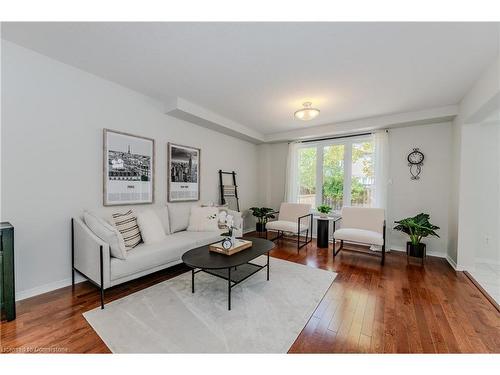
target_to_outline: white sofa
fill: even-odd
[[[75,278],[75,270],[101,289],[101,307],[104,308],[104,290],[117,285],[172,266],[181,263],[181,257],[188,250],[215,242],[221,239],[221,234],[227,230],[204,232],[187,232],[191,204],[177,203],[162,207],[153,207],[160,217],[162,224],[167,235],[163,241],[152,244],[142,243],[127,252],[126,259],[119,259],[111,256],[110,245],[100,238],[85,224],[83,216],[72,218],[72,280],[74,286]],[[94,216],[98,216],[111,224],[111,214],[115,212],[124,212],[131,207],[107,207],[91,211]],[[235,235],[242,236],[243,220],[240,212],[225,210],[234,217]],[[137,212],[153,208],[150,206],[137,209]]]

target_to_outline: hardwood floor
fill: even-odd
[[[295,242],[282,241],[270,254],[274,257],[337,272],[337,277],[312,316],[290,349],[291,353],[500,353],[500,315],[482,294],[463,273],[456,273],[444,259],[429,257],[424,268],[417,264],[406,266],[406,256],[400,253],[389,253],[383,268],[378,257],[345,251],[341,252],[334,260],[331,249],[317,249],[314,242],[303,248],[297,254]],[[83,312],[99,306],[99,294],[97,289],[88,282],[76,284],[74,289],[67,287],[22,301],[17,304],[18,316],[15,321],[0,323],[0,352],[110,353],[108,349],[82,316]],[[110,289],[106,293],[106,303],[175,276],[188,270],[185,266],[180,265]]]

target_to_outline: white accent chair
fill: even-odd
[[[268,237],[268,231],[276,231],[278,236],[273,239],[273,241],[283,238],[285,232],[297,235],[297,252],[298,250],[312,241],[312,228],[313,216],[311,212],[311,204],[289,203],[282,203],[279,212],[278,220],[268,222],[266,225],[266,240]],[[305,242],[300,241],[301,233],[305,233]]]
[[[337,255],[343,248],[344,241],[352,242],[356,243],[381,246],[381,264],[384,265],[385,259],[385,233],[386,229],[385,218],[385,210],[380,208],[343,207],[341,215],[341,228],[334,231],[334,240],[333,256]],[[335,251],[335,241],[340,239],[340,247],[338,251]]]

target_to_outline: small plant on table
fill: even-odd
[[[321,217],[327,217],[328,215],[332,210],[332,208],[330,206],[326,205],[321,205],[317,207],[317,211],[319,212]]]

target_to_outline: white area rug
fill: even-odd
[[[191,271],[108,304],[103,311],[99,308],[87,312],[83,315],[113,353],[286,353],[305,325],[336,276],[333,272],[313,268],[282,260],[270,258],[270,281],[266,281],[266,269],[260,271],[232,289],[232,311],[227,311],[227,281],[202,272],[195,274],[195,293],[191,294]],[[253,262],[265,264],[265,257],[260,257]]]

